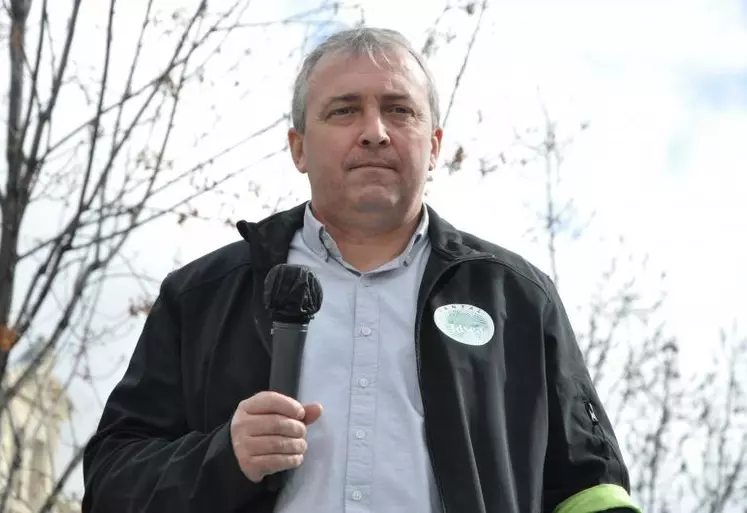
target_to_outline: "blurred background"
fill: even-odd
[[[301,0],[69,0],[0,0],[0,112],[2,120],[0,295],[0,513],[80,512],[82,447],[95,428],[109,392],[122,375],[160,283],[169,271],[240,237],[233,226],[240,219],[255,220],[308,199],[307,179],[295,171],[286,146],[292,81],[306,52],[337,30],[362,25],[399,29],[427,55],[440,87],[445,136],[441,160],[428,185],[427,202],[453,224],[523,255],[556,280],[594,380],[616,429],[631,475],[634,498],[647,513],[684,512],[739,513],[747,503],[747,203],[747,3],[743,0],[518,1],[367,0],[354,3]]]

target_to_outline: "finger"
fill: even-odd
[[[304,424],[308,426],[318,420],[322,414],[323,408],[321,404],[317,403],[312,403],[310,404],[304,405],[305,414],[302,420]]]
[[[250,452],[254,455],[258,456],[269,455],[302,455],[306,453],[307,447],[307,443],[305,439],[301,438],[293,438],[281,436],[270,435],[266,436],[253,437]]]
[[[250,436],[263,436],[272,435],[283,436],[293,438],[304,438],[306,435],[306,427],[303,422],[282,415],[272,414],[267,414],[263,415],[247,415],[242,421],[240,430],[247,433]]]
[[[239,408],[250,414],[278,414],[293,418],[299,419],[303,417],[304,411],[303,406],[293,398],[271,391],[263,391],[243,401],[239,404]]]
[[[249,465],[264,476],[286,470],[297,468],[303,461],[303,455],[298,455],[273,454],[269,455],[259,455],[250,458]]]

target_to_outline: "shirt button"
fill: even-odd
[[[365,326],[360,328],[360,332],[363,336],[367,336],[371,335],[372,331],[369,327]]]
[[[358,382],[359,386],[363,387],[364,388],[368,386],[370,381],[365,378],[361,378]]]
[[[362,492],[356,490],[352,492],[351,496],[354,501],[359,501],[361,500],[363,496]]]
[[[355,434],[356,438],[360,440],[365,439],[366,437],[366,432],[363,430],[357,430]]]

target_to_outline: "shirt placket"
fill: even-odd
[[[379,316],[378,295],[370,277],[364,275],[358,280],[355,297],[354,330],[354,345],[351,380],[350,412],[348,426],[348,454],[346,474],[345,499],[346,511],[353,513],[370,511],[371,505],[370,495],[374,464],[373,442],[374,438],[373,428],[375,424],[379,351]]]

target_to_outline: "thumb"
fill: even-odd
[[[323,409],[321,404],[317,403],[303,405],[305,413],[303,420],[304,424],[309,425],[315,422],[321,416]]]

